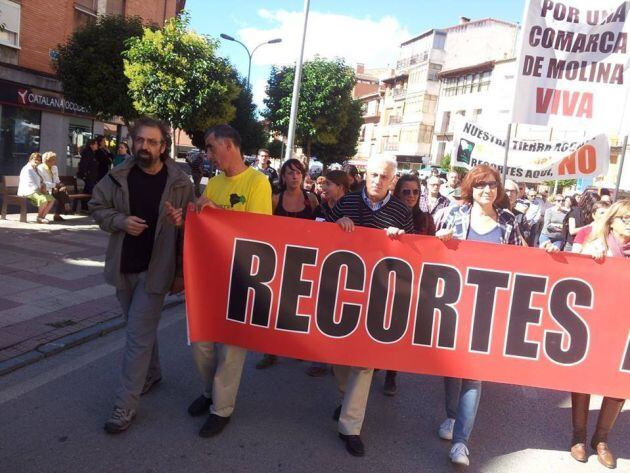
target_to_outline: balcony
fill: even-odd
[[[398,115],[393,115],[389,117],[388,121],[388,125],[398,124],[402,123],[402,116]]]
[[[384,147],[384,151],[398,151],[399,149],[399,143],[397,142],[386,142]]]
[[[394,100],[398,100],[403,98],[405,97],[407,93],[407,89],[405,88],[394,88],[393,90],[392,88],[392,93]]]

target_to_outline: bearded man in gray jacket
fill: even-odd
[[[95,187],[88,205],[92,216],[103,230],[110,233],[105,265],[105,280],[116,287],[116,293],[127,321],[125,346],[121,379],[111,416],[105,424],[105,430],[112,435],[128,429],[136,413],[139,397],[149,391],[161,378],[157,339],[157,330],[165,296],[168,292],[177,293],[183,290],[182,252],[183,246],[182,230],[170,224],[165,216],[171,205],[185,209],[194,199],[192,182],[167,154],[170,142],[169,128],[165,123],[149,118],[143,118],[136,121],[131,133],[134,158],[112,169]]]

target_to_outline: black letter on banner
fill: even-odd
[[[276,257],[274,248],[266,243],[237,239],[235,243],[229,292],[228,319],[244,323],[246,322],[248,294],[251,288],[254,292],[252,318],[252,324],[262,326],[268,326],[272,299],[272,292],[267,284],[272,280],[275,273]],[[253,275],[251,269],[255,257],[258,262],[257,272]]]
[[[317,324],[320,331],[328,336],[339,338],[349,335],[356,329],[360,318],[361,306],[353,304],[347,304],[343,306],[340,322],[336,324],[334,319],[338,296],[337,289],[342,265],[347,267],[345,289],[357,291],[363,291],[364,287],[365,269],[362,260],[355,254],[344,251],[338,251],[328,256],[323,263],[321,271],[317,307]]]
[[[623,361],[621,367],[621,371],[628,372],[630,372],[630,336],[628,339],[628,344],[625,352]]]
[[[461,285],[461,278],[459,272],[452,267],[435,264],[424,264],[420,283],[416,323],[414,333],[414,344],[419,345],[431,346],[433,333],[434,315],[436,310],[440,312],[439,336],[437,346],[444,348],[455,348],[455,342],[458,312],[453,306],[460,299]],[[442,296],[437,297],[438,282],[443,281],[444,290]]]
[[[546,278],[517,274],[514,283],[511,307],[507,332],[505,351],[506,355],[525,358],[538,359],[538,353],[539,343],[526,341],[527,328],[529,324],[540,324],[541,312],[541,308],[533,308],[530,306],[532,293],[544,293],[546,286]]]
[[[413,273],[411,267],[405,261],[393,258],[387,258],[380,261],[373,270],[367,317],[367,329],[370,335],[379,342],[390,343],[397,341],[405,334],[407,326],[411,301],[411,291],[413,280]],[[384,328],[389,290],[389,276],[392,271],[395,275],[395,286],[393,290],[393,299],[391,315],[391,323],[388,329]]]
[[[556,322],[564,328],[569,335],[570,343],[566,351],[561,347],[564,336],[563,332],[545,331],[545,353],[555,362],[567,365],[575,364],[582,360],[586,353],[589,342],[589,330],[585,322],[568,306],[568,297],[571,293],[575,294],[575,305],[579,307],[591,307],[593,294],[589,285],[579,280],[569,279],[558,282],[552,289],[549,304],[550,314]]]
[[[473,285],[477,286],[470,345],[470,351],[488,353],[490,343],[496,293],[499,288],[506,289],[509,285],[510,273],[494,271],[486,271],[478,269],[469,269],[467,279],[467,284]]]
[[[301,315],[297,315],[298,305],[298,300],[300,296],[310,296],[311,292],[312,282],[301,280],[302,267],[305,265],[314,265],[317,255],[316,249],[293,246],[287,246],[284,261],[284,268],[283,272],[281,293],[278,311],[278,318],[276,324],[276,328],[290,331],[307,333],[309,325],[310,316]]]

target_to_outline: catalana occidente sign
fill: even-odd
[[[15,105],[52,111],[59,113],[76,115],[91,116],[86,108],[74,102],[67,100],[59,94],[42,91],[24,86],[4,82],[0,82],[0,102]]]

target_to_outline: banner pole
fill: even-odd
[[[509,151],[510,144],[511,138],[512,123],[509,123],[508,126],[506,141],[504,160],[503,166],[502,179],[503,183],[505,184],[507,173],[507,167]]]
[[[619,164],[619,168],[616,182],[615,191],[615,200],[617,200],[621,181],[624,163],[627,149],[628,139],[628,135],[625,135],[624,138],[622,147],[623,147]]]

